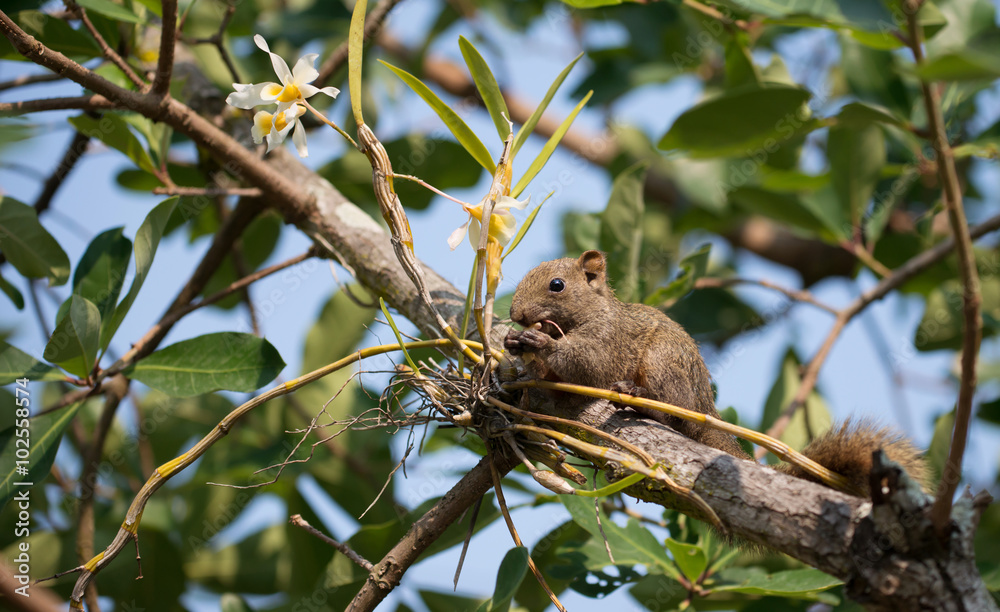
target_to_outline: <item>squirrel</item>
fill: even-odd
[[[661,401],[718,418],[709,373],[695,341],[681,326],[659,310],[647,305],[620,302],[608,284],[606,258],[600,251],[588,250],[577,259],[565,258],[544,262],[528,272],[515,289],[510,311],[511,319],[526,329],[509,331],[504,342],[505,350],[522,359],[529,374],[536,378],[588,385]],[[811,442],[801,453],[845,477],[856,490],[868,492],[873,450],[881,449],[927,489],[928,470],[919,451],[906,437],[868,421],[846,422]],[[636,409],[688,437],[742,459],[752,460],[732,435],[656,411]],[[799,467],[783,463],[778,470],[801,478],[815,480]]]

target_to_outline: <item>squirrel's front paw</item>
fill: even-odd
[[[610,390],[614,392],[621,393],[637,397],[649,397],[649,393],[647,389],[630,380],[617,381],[611,385]]]
[[[525,352],[531,352],[542,348],[552,342],[552,338],[546,334],[538,330],[529,328],[521,331],[515,330],[510,330],[507,335],[504,342],[505,349],[514,355],[519,355]]]

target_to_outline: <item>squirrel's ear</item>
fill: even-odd
[[[590,250],[583,253],[578,260],[578,265],[584,273],[589,284],[595,281],[603,284],[607,282],[606,273],[606,261],[604,253],[596,250]]]

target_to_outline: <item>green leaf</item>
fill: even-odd
[[[656,537],[634,519],[630,519],[625,527],[620,527],[609,519],[602,510],[601,521],[608,544],[613,552],[616,564],[621,565],[642,564],[674,576],[677,572]],[[575,496],[559,496],[559,499],[567,509],[575,522],[593,536],[588,543],[594,548],[580,550],[592,552],[588,560],[588,569],[599,569],[611,564],[604,547],[604,540],[597,522],[594,503],[592,499]]]
[[[819,233],[824,227],[824,223],[807,207],[797,195],[770,191],[755,187],[739,187],[729,193],[730,201],[751,213],[759,214],[809,231]]]
[[[122,235],[122,227],[105,231],[94,238],[81,258],[74,274],[73,293],[84,297],[95,304],[101,317],[101,346],[106,347],[110,341],[109,333],[114,325],[113,316],[124,281],[132,249],[132,242]]]
[[[902,127],[906,124],[905,120],[894,115],[890,110],[871,104],[852,102],[844,106],[836,117],[838,126],[846,128],[865,128],[873,124],[880,123]]]
[[[87,377],[93,368],[100,344],[101,316],[97,306],[82,296],[74,294],[69,299],[68,313],[58,323],[43,352],[43,358],[60,366],[67,371],[80,377]]]
[[[768,151],[777,150],[782,143],[818,127],[818,122],[810,117],[806,103],[810,96],[809,92],[800,88],[784,86],[767,86],[731,91],[697,105],[680,115],[657,145],[662,150],[684,150],[694,157],[708,157],[740,155],[761,147]]]
[[[458,141],[475,160],[492,174],[495,172],[496,166],[487,148],[457,113],[453,110],[420,80],[411,74],[386,62],[380,60],[378,61],[390,69],[423,99],[438,115]]]
[[[0,250],[11,264],[26,278],[49,278],[49,287],[63,284],[68,280],[70,271],[69,259],[59,244],[40,223],[34,208],[9,197],[0,197]]]
[[[251,334],[228,332],[221,332],[204,335],[176,343],[153,353],[124,370],[125,375],[172,396],[185,397],[223,390],[242,392],[252,392],[262,387],[274,379],[285,365],[276,349],[268,342]]]
[[[854,226],[858,225],[879,180],[880,172],[886,161],[886,152],[884,136],[881,128],[877,124],[861,128],[830,127],[827,145],[827,155],[830,165],[831,182],[840,204],[843,214]]]
[[[570,542],[582,542],[591,537],[583,528],[570,520],[554,528],[540,539],[533,547],[530,555],[542,572],[548,585],[557,595],[565,590],[572,581],[570,577],[553,575],[567,566],[567,559],[561,556],[562,547]],[[515,596],[516,602],[530,610],[544,610],[550,603],[549,598],[536,580],[530,579],[522,582]]]
[[[52,381],[61,380],[65,378],[58,370],[51,366],[35,359],[29,355],[3,341],[0,341],[0,386],[9,384],[20,378],[27,378],[33,381]]]
[[[66,21],[35,10],[24,10],[13,15],[14,21],[27,33],[35,37],[50,49],[60,52],[74,59],[83,60],[100,56],[101,52],[92,38],[82,30],[75,29]],[[24,60],[24,56],[16,54],[3,59],[11,59]]]
[[[492,72],[486,62],[478,51],[464,36],[459,36],[459,44],[464,59],[482,99],[496,127],[501,141],[505,141],[510,132],[510,126],[508,122],[510,115],[498,84]]]
[[[643,188],[649,165],[648,162],[638,162],[619,174],[614,180],[608,204],[601,216],[600,248],[607,253],[609,278],[615,279],[615,288],[620,298],[626,302],[636,301],[640,290],[639,261],[643,232],[643,217],[645,209],[643,194]]]
[[[552,196],[554,192],[550,192],[532,211],[523,223],[509,244],[504,255],[502,256],[501,261],[513,252],[516,247],[521,241],[534,222],[535,218],[547,200]]]
[[[115,20],[128,22],[138,24],[145,22],[125,6],[113,2],[109,0],[76,0],[76,3],[89,11],[93,11],[104,15]]]
[[[99,141],[123,153],[141,169],[153,174],[158,172],[149,155],[121,116],[111,113],[107,113],[98,118],[82,115],[69,118],[68,121],[81,133]]]
[[[515,157],[517,153],[532,132],[557,91],[569,73],[578,61],[585,53],[581,52],[565,67],[552,83],[543,99],[525,122],[517,132],[512,146],[511,159]]]
[[[22,310],[25,304],[23,296],[17,288],[0,275],[0,289],[11,301],[18,310]]]
[[[753,574],[741,583],[732,585],[722,584],[713,587],[714,591],[734,592],[764,596],[770,595],[791,598],[813,600],[823,600],[829,602],[825,597],[821,598],[821,593],[836,586],[843,584],[841,580],[815,569],[799,569],[778,572],[766,575]],[[835,604],[837,599],[833,598]]]
[[[725,46],[725,88],[730,90],[745,86],[758,86],[761,81],[760,71],[754,63],[747,45],[745,35],[733,34],[727,40]]]
[[[24,440],[23,436],[18,438],[16,431],[24,429],[19,427],[22,416],[16,414],[16,419],[12,426],[0,432],[0,486],[0,511],[22,489],[13,483],[22,482],[35,483],[32,491],[39,492],[43,489],[37,486],[45,479],[54,461],[62,434],[83,403],[78,402],[66,407],[31,419],[28,424],[30,433],[30,452],[27,475],[18,475],[17,439]]]
[[[348,59],[349,67],[349,91],[351,99],[352,111],[356,122],[360,125],[364,122],[362,110],[362,80],[364,33],[367,0],[358,0],[355,4],[352,15],[348,37],[349,45]]]
[[[461,596],[448,592],[441,592],[426,590],[418,590],[421,600],[430,612],[452,612],[456,610],[477,610],[482,605],[489,603],[476,598]]]
[[[502,561],[498,571],[494,593],[490,601],[480,605],[479,610],[483,612],[507,612],[510,608],[511,601],[526,574],[528,567],[528,553],[526,547],[519,546],[509,550]]]
[[[577,115],[590,98],[593,92],[592,91],[587,93],[570,114],[564,120],[543,147],[543,149],[531,164],[512,190],[511,195],[516,198],[520,195],[530,182],[544,166],[555,149],[575,119]]]
[[[130,309],[150,270],[163,231],[178,201],[178,197],[172,197],[162,202],[148,213],[136,234],[134,246],[135,264],[135,275],[129,291],[116,308],[112,317],[112,322],[102,329],[102,348],[106,348],[108,343],[114,335]]]
[[[669,537],[666,541],[666,546],[671,552],[675,562],[681,570],[685,577],[693,583],[697,583],[704,572],[708,565],[708,559],[705,551],[702,547],[677,541]]]
[[[932,57],[917,67],[916,73],[924,81],[957,81],[1000,78],[1000,55],[969,49],[963,49]]]
[[[629,590],[629,594],[638,602],[649,602],[657,607],[647,605],[647,609],[672,610],[682,610],[681,605],[689,596],[688,589],[675,579],[660,573],[651,573],[641,579]]]
[[[927,298],[924,313],[914,336],[914,344],[918,351],[930,351],[944,349],[956,350],[962,347],[964,318],[962,313],[963,303],[961,283],[956,279],[950,279],[932,290]],[[1000,307],[1000,278],[981,273],[980,292],[983,314],[996,313]],[[987,325],[983,330],[984,337],[992,336],[995,332]]]
[[[956,411],[952,410],[936,418],[932,439],[926,454],[926,460],[930,471],[932,475],[930,479],[933,483],[939,482],[942,476],[951,444],[953,434]]]
[[[665,303],[672,303],[694,289],[695,282],[706,273],[712,244],[705,244],[681,259],[679,266],[681,270],[677,277],[669,283],[666,287],[658,289],[650,295],[645,298],[644,303],[653,306],[659,306]]]
[[[814,437],[830,428],[832,421],[828,408],[819,394],[814,389],[807,398],[805,408],[797,410],[782,434],[780,439],[794,449],[801,450]],[[783,358],[778,375],[770,391],[765,404],[760,430],[764,431],[771,427],[776,419],[780,416],[796,394],[801,383],[801,363],[793,350],[789,349]]]

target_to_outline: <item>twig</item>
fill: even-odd
[[[79,562],[84,563],[94,555],[94,499],[98,470],[105,442],[119,404],[127,392],[129,381],[119,375],[104,385],[105,403],[98,422],[95,429],[92,442],[83,450],[83,463],[79,479],[80,489],[77,523],[76,551]],[[90,583],[85,593],[88,609],[100,612],[96,584]]]
[[[162,0],[162,25],[160,41],[160,46],[157,69],[151,89],[152,95],[161,98],[168,96],[173,65],[176,40],[177,14],[177,0]]]
[[[401,0],[382,0],[366,15],[364,30],[364,37],[366,41],[370,40],[378,34],[388,14]],[[319,68],[316,83],[320,85],[325,84],[333,74],[339,70],[348,60],[348,41],[344,41],[326,58]]]
[[[719,21],[723,24],[729,27],[735,27],[741,30],[748,31],[749,27],[746,21],[737,19],[735,20],[727,16],[715,8],[702,3],[697,0],[682,0],[682,4],[694,10]]]
[[[236,67],[223,43],[223,35],[228,26],[230,21],[236,10],[236,5],[232,0],[228,0],[225,13],[216,32],[212,36],[205,38],[192,38],[181,35],[182,40],[189,44],[210,44],[215,46],[232,77],[233,81],[238,82],[242,80]],[[181,20],[181,27],[183,27],[183,23],[187,15],[186,11]]]
[[[374,565],[348,546],[331,538],[312,526],[299,514],[295,514],[290,517],[289,522],[294,525],[303,529],[319,539],[335,548],[350,560],[364,569],[370,572]]]
[[[955,247],[955,239],[949,238],[910,259],[877,285],[863,294],[847,307],[838,312],[836,320],[822,346],[806,367],[802,381],[793,399],[768,431],[767,435],[776,438],[780,437],[795,411],[802,406],[817,382],[819,371],[829,352],[845,325],[871,303],[885,297],[888,293],[950,254]],[[1000,228],[1000,214],[968,230],[970,239],[976,239]]]
[[[76,109],[88,111],[113,110],[122,106],[98,94],[81,96],[48,98],[13,102],[6,102],[0,103],[0,112],[4,113],[21,114],[48,111]]]
[[[0,82],[0,92],[18,87],[55,81],[63,79],[62,75],[47,73],[36,75],[28,75],[22,76],[6,81]]]
[[[961,469],[972,411],[972,402],[976,386],[976,364],[982,336],[981,288],[972,248],[972,240],[964,212],[962,195],[952,150],[947,135],[943,118],[939,93],[931,84],[921,79],[921,89],[940,180],[943,188],[943,197],[956,245],[956,252],[959,264],[959,275],[963,289],[963,338],[961,356],[961,371],[954,429],[947,459],[932,510],[932,519],[939,537],[943,539],[947,536],[954,494],[961,479]],[[904,7],[908,23],[910,48],[918,68],[924,61],[921,38],[922,32],[917,16],[923,0],[909,0]]]
[[[766,280],[751,279],[735,277],[725,278],[704,277],[698,279],[695,283],[695,289],[712,288],[723,288],[738,284],[752,284],[777,291],[794,300],[810,304],[836,316],[837,310],[815,298],[812,293],[806,290],[797,290],[784,287]]]
[[[260,213],[263,207],[259,200],[243,200],[225,221],[215,236],[212,244],[185,285],[178,294],[159,322],[155,325],[118,360],[102,373],[106,376],[114,375],[135,361],[152,352],[159,344],[179,318],[175,316],[177,312],[187,308],[195,297],[201,292],[236,240],[253,219]]]
[[[128,63],[113,49],[109,46],[103,37],[90,20],[85,9],[72,0],[64,0],[64,3],[71,14],[80,20],[86,30],[90,33],[105,57],[121,70],[132,83],[141,89],[147,85],[144,80],[137,75]]]
[[[35,201],[33,205],[38,215],[48,209],[54,195],[70,172],[75,166],[77,162],[86,150],[90,140],[90,136],[74,130],[74,134],[61,160],[53,172],[45,182],[41,192]]]
[[[490,450],[490,446],[487,442],[487,454],[485,458],[489,460],[490,470],[497,501],[510,534],[516,546],[524,546],[512,521],[502,490],[501,475],[495,463],[496,454]],[[528,559],[528,565],[541,587],[546,593],[551,601],[560,612],[567,612],[566,608],[562,605],[555,593],[551,590],[537,566],[529,554]]]
[[[881,277],[886,278],[892,275],[892,270],[880,262],[859,242],[850,242],[843,245],[846,250],[851,253],[866,266]]]
[[[259,188],[253,187],[235,187],[231,188],[217,187],[204,187],[206,188],[192,187],[173,186],[171,187],[157,187],[152,190],[152,194],[174,196],[202,196],[207,197],[230,196],[250,197],[253,198],[262,196],[262,192]]]

